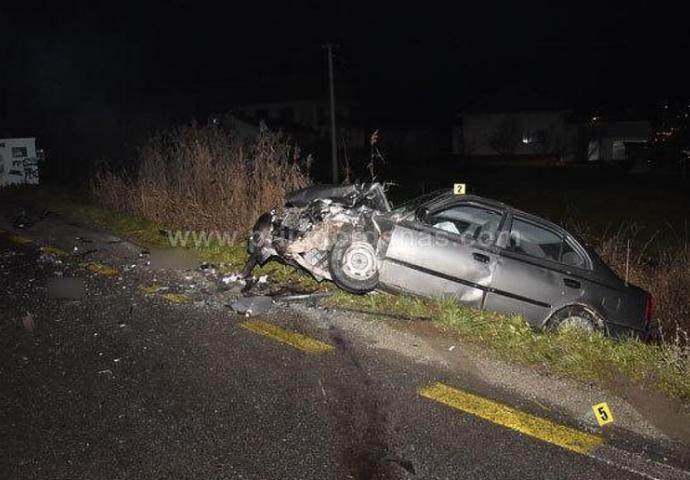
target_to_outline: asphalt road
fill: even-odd
[[[366,347],[331,319],[329,311],[319,312],[319,322],[306,321],[298,309],[281,309],[261,320],[327,343],[333,350],[313,354],[241,326],[244,319],[225,309],[176,304],[142,292],[139,287],[152,281],[152,273],[142,268],[125,269],[138,259],[125,249],[107,260],[119,269],[117,276],[104,276],[86,269],[76,255],[64,257],[61,264],[40,262],[37,244],[15,243],[7,232],[0,235],[0,479],[407,479],[624,479],[645,478],[615,464],[586,456],[419,396],[418,387],[436,382],[472,390],[472,385],[453,373]],[[85,291],[82,299],[49,298],[47,284],[57,274],[84,279]]]

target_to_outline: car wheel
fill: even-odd
[[[589,311],[583,307],[575,306],[567,307],[555,313],[548,322],[547,327],[551,329],[558,330],[569,328],[577,328],[587,332],[593,332],[601,329],[601,322]]]
[[[365,235],[356,232],[350,235],[341,235],[331,250],[330,259],[330,269],[334,282],[342,289],[352,293],[364,293],[374,290],[378,285],[379,274],[378,269],[378,258],[374,246],[366,240]]]

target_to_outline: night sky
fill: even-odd
[[[56,150],[67,138],[88,150],[109,142],[135,141],[137,134],[169,122],[182,121],[223,108],[247,98],[261,99],[263,79],[300,75],[317,77],[325,90],[325,56],[320,44],[327,42],[339,43],[336,65],[338,78],[353,88],[366,116],[380,119],[431,122],[448,117],[483,92],[514,85],[535,89],[571,108],[623,107],[650,108],[667,99],[688,98],[688,16],[677,7],[642,1],[612,2],[455,2],[453,6],[423,2],[227,2],[217,5],[195,2],[177,2],[130,4],[123,2],[18,2],[3,7],[0,16],[0,135],[35,135]]]

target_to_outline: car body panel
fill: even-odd
[[[532,325],[541,326],[552,310],[554,299],[566,295],[565,285],[563,283],[563,276],[557,272],[536,263],[525,263],[519,256],[507,255],[500,255],[497,264],[490,291],[487,295],[484,308],[501,312],[518,314],[529,320]]]
[[[495,255],[488,251],[466,245],[455,235],[410,221],[405,221],[394,227],[382,265],[379,279],[381,283],[393,288],[426,296],[442,296],[451,295],[468,306],[482,308],[484,296],[490,286],[495,262]],[[483,255],[489,261],[481,262],[474,259],[475,255]]]

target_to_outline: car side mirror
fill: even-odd
[[[428,223],[429,217],[429,209],[426,207],[421,207],[417,209],[416,213],[416,217],[420,222],[424,223]]]

